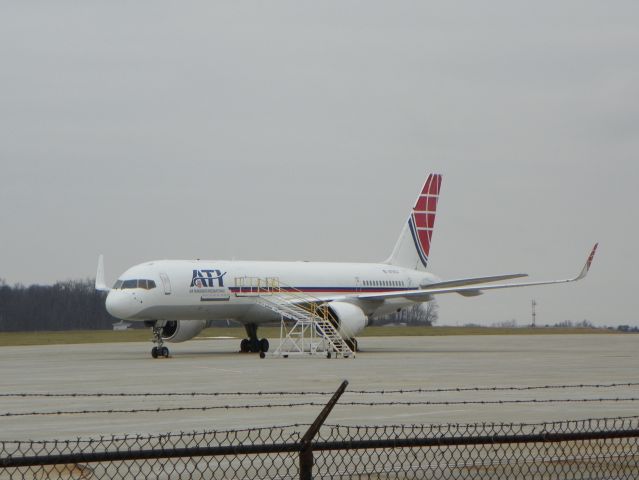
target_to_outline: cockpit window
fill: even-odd
[[[122,289],[132,289],[137,288],[137,279],[135,280],[127,280],[123,281],[122,285]]]
[[[112,289],[132,289],[139,288],[143,289],[148,290],[156,288],[156,284],[154,280],[142,279],[133,279],[129,280],[117,280]]]

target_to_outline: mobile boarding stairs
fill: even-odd
[[[324,301],[313,297],[293,287],[281,284],[278,277],[259,278],[255,277],[240,277],[235,279],[236,296],[253,296],[257,304],[280,315],[280,344],[272,354],[284,357],[299,355],[323,355],[327,357],[344,358],[355,357],[355,351],[341,335]]]

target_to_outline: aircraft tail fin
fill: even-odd
[[[427,266],[435,220],[437,204],[442,180],[442,174],[430,174],[421,190],[416,202],[390,256],[384,263],[419,270],[425,270]]]

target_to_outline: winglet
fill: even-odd
[[[98,262],[95,283],[95,289],[98,291],[108,291],[111,289],[106,286],[104,275],[104,263],[103,254],[99,254]]]
[[[582,270],[578,276],[573,279],[576,281],[585,278],[590,268],[594,258],[598,246],[597,242],[592,249],[588,258]]]

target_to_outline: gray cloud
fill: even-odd
[[[511,2],[307,2],[192,2],[82,3],[70,2],[9,2],[0,7],[0,203],[0,276],[9,282],[42,283],[93,275],[97,254],[103,251],[110,280],[130,265],[152,258],[223,258],[360,261],[379,261],[387,256],[427,171],[443,172],[444,182],[431,259],[432,271],[444,277],[523,271],[542,278],[569,275],[580,267],[593,241],[602,243],[590,278],[577,285],[493,293],[477,299],[441,298],[441,319],[446,323],[528,321],[530,298],[537,297],[540,323],[587,319],[601,324],[638,323],[632,302],[638,236],[634,200],[638,176],[639,35],[637,2],[537,2],[528,6]]]

